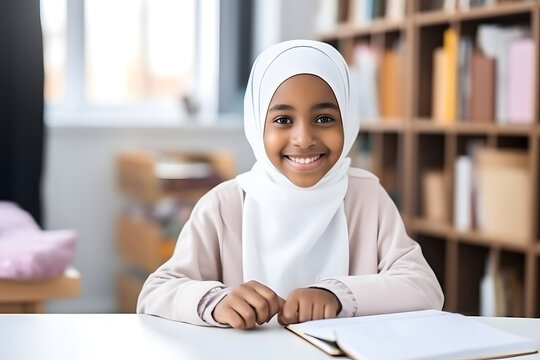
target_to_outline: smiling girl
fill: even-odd
[[[246,135],[257,160],[251,170],[214,188],[197,203],[188,222],[181,231],[173,256],[146,279],[136,311],[200,325],[229,326],[246,329],[269,322],[277,313],[279,324],[287,324],[325,318],[358,316],[382,313],[442,308],[443,296],[439,283],[422,255],[419,245],[408,236],[396,207],[375,176],[366,171],[350,167],[348,155],[356,138],[359,126],[347,65],[339,53],[329,45],[317,41],[297,40],[280,43],[265,50],[254,63],[247,86],[244,104],[244,123]]]

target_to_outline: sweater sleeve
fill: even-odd
[[[408,236],[398,210],[389,196],[383,188],[379,185],[377,237],[378,273],[359,275],[334,277],[350,289],[356,301],[356,311],[354,316],[431,309],[441,309],[444,299],[442,291],[438,281],[432,270],[423,256],[419,244]]]
[[[146,279],[138,299],[137,312],[154,315],[168,319],[200,325],[211,325],[203,320],[198,310],[201,299],[212,289],[226,287],[221,281],[222,277],[219,235],[222,231],[222,224],[219,212],[219,201],[216,195],[211,191],[199,200],[192,212],[190,218],[181,231],[172,257]]]

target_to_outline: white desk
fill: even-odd
[[[130,314],[6,314],[0,316],[0,359],[13,360],[52,359],[56,360],[71,359],[143,359],[147,360],[186,359],[334,359],[275,323],[250,331],[200,327],[166,320],[151,316]],[[477,318],[483,322],[513,333],[529,337],[540,347],[540,319],[492,318]],[[539,353],[512,359],[540,359]]]

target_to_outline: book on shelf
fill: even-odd
[[[502,266],[500,272],[501,274],[504,291],[505,316],[520,317],[524,316],[525,312],[524,307],[524,283],[523,272],[515,265],[513,266]]]
[[[406,1],[400,0],[387,0],[386,3],[385,16],[386,20],[391,21],[401,21],[404,19],[405,15],[405,7]]]
[[[509,44],[509,61],[508,84],[508,123],[532,123],[534,115],[534,88],[535,70],[534,61],[535,46],[532,38],[518,38]]]
[[[349,0],[349,14],[351,14],[350,19],[353,24],[360,25],[366,25],[375,19],[381,18],[386,16],[388,5],[393,5],[384,0]],[[399,16],[399,6],[394,5],[395,8],[390,10],[398,16]]]
[[[459,358],[478,359],[495,358],[536,353],[538,349],[534,342],[530,339],[505,332],[460,314],[434,310],[424,310],[399,313],[335,319],[318,320],[289,325],[286,328],[331,355],[346,355],[353,359],[455,359]]]
[[[373,0],[350,0],[350,9],[349,11],[352,15],[352,19],[351,19],[354,24],[361,25],[367,25],[373,18],[373,11],[374,4]]]
[[[469,121],[474,122],[490,123],[494,121],[495,111],[495,59],[487,56],[478,51],[473,51],[471,59],[471,84],[470,97],[468,109],[469,112],[467,117]]]
[[[378,86],[379,109],[382,119],[394,119],[403,117],[403,103],[404,93],[403,89],[404,83],[403,64],[402,53],[398,47],[387,49],[382,53],[379,69]]]
[[[505,264],[497,266],[494,256],[488,255],[485,266],[485,272],[480,283],[480,316],[520,317],[524,316],[524,311],[523,274],[521,269],[522,265],[512,264]]]
[[[350,8],[350,4],[351,0],[346,1],[340,0],[338,0],[336,5],[337,7],[337,22],[340,23],[345,23],[349,22],[351,17]]]
[[[369,45],[365,43],[359,43],[355,45],[354,54],[354,64],[351,68],[351,79],[358,101],[358,109],[360,118],[365,120],[369,119],[373,120],[379,117],[377,84],[378,64],[378,59],[376,51]]]
[[[492,6],[496,4],[498,0],[459,0],[459,8],[462,10],[468,10],[471,8],[479,7],[484,6]]]
[[[458,0],[458,6],[460,10],[469,10],[470,8],[470,0]]]
[[[480,307],[479,312],[480,316],[494,317],[497,316],[506,316],[506,307],[504,291],[504,287],[501,275],[497,268],[494,256],[487,256],[484,274],[480,281]]]
[[[459,118],[462,122],[469,118],[469,112],[471,96],[471,62],[473,46],[472,39],[467,36],[460,37],[459,46],[459,66],[458,75],[459,79],[458,84],[459,90],[458,94],[459,114]]]
[[[508,106],[509,60],[509,51],[510,45],[513,41],[523,37],[527,37],[529,32],[527,28],[518,26],[508,27],[504,27],[497,25],[487,24],[483,24],[478,27],[477,36],[477,44],[484,55],[495,59],[496,66],[495,70],[496,74],[495,87],[495,119],[498,124],[503,124],[508,122]]]
[[[444,188],[445,181],[444,180],[444,172],[440,169],[430,169],[423,172],[422,178],[423,196],[423,202],[424,216],[426,219],[441,223],[447,221],[447,202],[445,196],[446,192]]]
[[[446,124],[455,122],[456,116],[456,111],[457,81],[456,77],[457,67],[457,34],[454,29],[449,28],[444,31],[443,38],[443,47],[434,49],[433,62],[434,62],[433,71],[433,94],[432,105],[434,121]]]
[[[445,84],[447,88],[446,93],[445,112],[444,119],[446,123],[453,123],[456,118],[456,105],[457,83],[456,78],[457,66],[458,34],[453,28],[449,28],[444,31],[443,38],[443,46],[446,56],[446,68],[445,73],[446,79]],[[445,7],[447,2],[446,0]]]
[[[456,0],[444,0],[443,6],[443,10],[446,12],[454,12],[456,8]]]
[[[514,243],[527,244],[531,238],[532,216],[530,211],[531,191],[531,175],[529,169],[529,158],[526,151],[504,149],[486,149],[479,150],[476,156],[477,188],[478,226],[479,230],[485,233]]]
[[[447,80],[445,72],[447,67],[447,59],[446,54],[443,48],[438,48],[434,50],[433,59],[434,67],[433,65],[432,86],[432,116],[435,122],[444,123],[447,96],[446,91],[447,91],[446,80]]]
[[[454,174],[455,178],[454,183],[454,211],[453,216],[455,228],[461,231],[470,230],[472,226],[471,222],[472,218],[471,209],[472,211],[472,198],[473,166],[471,157],[466,155],[458,156],[455,162],[455,169]]]
[[[338,22],[338,12],[339,0],[318,0],[317,9],[315,20],[315,29],[318,31],[328,31],[332,30],[337,26]]]

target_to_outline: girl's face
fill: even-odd
[[[264,144],[267,156],[273,165],[292,182],[299,187],[310,187],[316,184],[330,170],[340,157],[344,142],[343,126],[337,101],[331,88],[325,81],[314,75],[302,74],[293,76],[282,83],[275,92],[271,100],[266,116],[264,134]]]

